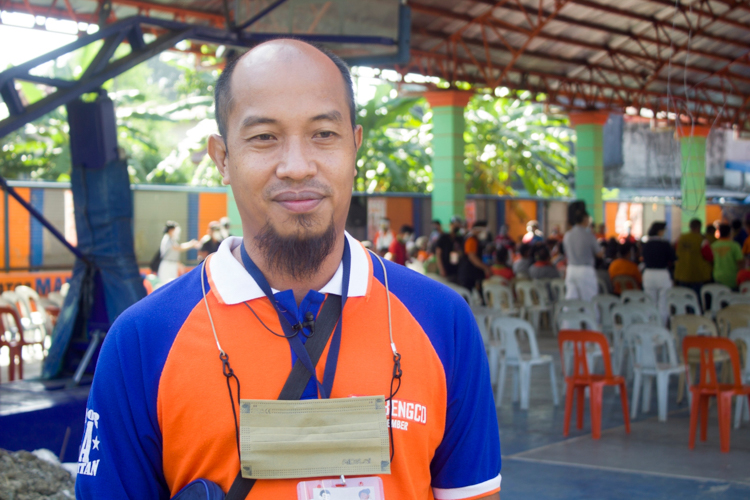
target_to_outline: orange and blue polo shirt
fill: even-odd
[[[114,323],[103,344],[89,398],[75,491],[78,499],[167,499],[198,478],[211,480],[227,492],[239,469],[234,423],[226,380],[204,302],[200,267],[159,289],[124,312]],[[473,315],[463,299],[447,287],[406,268],[386,261],[391,300],[394,343],[402,356],[402,385],[393,401],[392,425],[395,454],[390,475],[382,475],[386,499],[474,499],[501,490],[499,431],[484,348]],[[287,340],[272,335],[258,320],[276,332],[282,332],[276,310],[238,259],[241,238],[227,238],[206,264],[206,297],[220,342],[241,382],[241,398],[276,400],[296,359]],[[343,313],[340,352],[331,398],[389,394],[393,363],[389,339],[387,298],[381,264],[347,233],[351,253],[349,294]],[[329,283],[319,291],[311,291],[298,306],[290,292],[274,291],[274,297],[290,319],[316,315],[328,294],[341,295],[343,262]],[[295,499],[298,480],[258,480],[247,499]],[[316,367],[318,379],[322,381],[328,350],[327,345]],[[302,398],[319,397],[312,379]]]

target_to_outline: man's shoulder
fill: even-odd
[[[127,309],[119,316],[113,325],[108,336],[135,338],[139,337],[138,342],[148,342],[171,341],[179,330],[187,317],[202,297],[200,279],[201,265],[197,268],[162,286]],[[206,280],[206,291],[210,289]]]

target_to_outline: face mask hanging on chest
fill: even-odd
[[[240,407],[240,434],[241,468],[243,477],[265,479],[300,478],[337,475],[390,474],[389,438],[384,396],[366,397],[320,400],[286,401],[252,400],[242,400]]]

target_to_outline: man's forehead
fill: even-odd
[[[347,106],[347,96],[342,76],[336,64],[326,55],[314,47],[298,41],[290,40],[279,40],[262,44],[241,57],[232,76],[232,92],[233,108],[251,106],[262,106],[275,97],[293,100],[301,97],[310,104],[315,101],[328,101],[326,108],[335,103],[345,112],[343,108]]]

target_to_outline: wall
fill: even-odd
[[[165,223],[169,220],[175,220],[181,227],[181,235],[180,240],[184,242],[188,234],[188,192],[134,191],[134,242],[137,261],[141,263],[149,263],[158,249],[162,238]],[[183,252],[182,256],[183,262],[186,256]]]
[[[537,202],[533,200],[507,200],[505,209],[506,215],[506,224],[508,228],[508,235],[516,241],[519,241],[526,232],[526,222],[537,219]]]
[[[642,187],[668,189],[680,192],[681,155],[678,141],[675,137],[674,129],[662,129],[652,130],[650,122],[625,120],[622,131],[622,165],[609,165],[605,168],[604,177],[605,186],[609,188],[633,188]],[[714,129],[708,137],[706,147],[706,171],[707,185],[718,187],[724,186],[725,172],[725,162],[729,159],[746,160],[750,159],[750,148],[745,151],[743,143],[748,142],[735,139],[733,131],[724,129]]]

